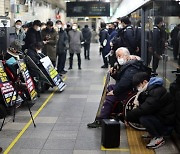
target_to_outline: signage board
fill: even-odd
[[[87,17],[96,16],[110,16],[110,2],[93,1],[81,1],[77,2],[77,1],[75,2],[67,2],[66,5],[67,3],[66,7],[67,17],[84,17],[89,16]]]
[[[63,90],[66,86],[65,84],[56,70],[53,65],[51,61],[47,55],[46,57],[45,57],[41,59],[40,60],[45,69],[51,78],[54,83],[58,88],[60,91],[64,91]]]
[[[16,92],[14,88],[8,79],[7,76],[6,72],[4,71],[4,67],[1,60],[0,61],[0,88],[2,96],[7,107],[12,106],[13,106],[16,100]]]
[[[29,72],[25,63],[23,59],[21,59],[17,61],[19,66],[19,68],[21,72],[23,77],[26,84],[26,86],[28,90],[29,94],[31,98],[31,100],[34,100],[37,95],[37,93],[35,89],[35,86]]]

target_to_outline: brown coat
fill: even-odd
[[[58,35],[55,29],[52,29],[52,31],[50,31],[46,28],[47,29],[42,30],[41,34],[42,38],[45,42],[46,39],[48,42],[48,43],[44,45],[43,52],[44,54],[48,56],[51,60],[52,61],[56,61],[56,46],[58,38]],[[47,40],[46,36],[48,35],[50,36]]]

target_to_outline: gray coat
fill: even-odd
[[[83,36],[81,32],[82,31],[76,30],[71,30],[71,32],[70,30],[68,34],[69,36],[69,52],[72,53],[77,53],[75,54],[81,53],[81,43],[83,40]]]
[[[18,34],[16,30],[15,35],[15,39],[19,41],[21,42],[19,43],[23,43],[24,39],[25,39],[26,35],[23,29],[22,28],[18,31],[20,32]]]

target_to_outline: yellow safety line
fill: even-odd
[[[106,77],[107,76],[104,76],[103,81],[103,85],[105,85]]]
[[[103,146],[101,146],[101,150],[104,151],[117,151],[128,152],[129,150],[130,149],[124,148],[106,148]]]
[[[32,123],[32,119],[30,120],[29,121],[24,127],[21,131],[11,143],[4,152],[4,154],[8,154],[10,151],[14,146],[20,138],[28,128],[31,124]],[[56,88],[48,97],[41,106],[38,110],[33,117],[34,120],[42,110],[53,96],[54,94],[58,89],[57,86]],[[63,80],[64,82],[67,78],[67,77],[66,75]]]
[[[142,138],[141,140],[141,135],[145,132],[143,131],[138,131],[132,128],[128,127],[126,129],[128,141],[129,145],[130,151],[131,154],[154,154],[154,150],[150,149],[148,149],[147,150],[146,145],[148,142],[145,142]]]

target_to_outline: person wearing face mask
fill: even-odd
[[[56,59],[56,49],[58,37],[58,35],[56,31],[53,27],[53,23],[52,21],[48,21],[46,24],[47,27],[41,31],[41,35],[44,42],[45,40],[45,44],[43,49],[43,53],[49,57],[55,67]]]
[[[124,16],[126,17],[118,18],[119,22],[119,26],[118,37],[122,38],[121,39],[121,47],[127,47],[130,52],[130,54],[136,54],[137,46],[135,38],[135,34],[134,29],[131,25],[131,22],[128,16]]]
[[[132,110],[128,112],[127,111],[126,121],[129,122],[141,123],[146,129],[148,133],[143,135],[142,134],[142,138],[147,138],[151,139],[149,143],[145,146],[148,148],[155,149],[161,146],[165,143],[164,136],[169,136],[171,133],[173,129],[175,122],[175,105],[170,95],[167,91],[163,85],[163,79],[158,77],[154,77],[150,78],[149,77],[145,72],[142,72],[135,74],[133,78],[133,85],[138,89],[138,93],[135,99],[136,101],[135,103],[136,107]]]
[[[116,49],[116,54],[118,65],[118,67],[114,69],[112,68],[110,69],[111,77],[117,82],[114,84],[110,84],[107,89],[108,93],[107,91],[106,97],[101,110],[100,114],[93,123],[89,123],[87,126],[90,128],[94,128],[102,126],[101,125],[101,120],[103,119],[107,119],[109,118],[115,102],[121,102],[128,94],[128,92],[133,90],[133,86],[132,82],[133,76],[137,73],[142,71],[143,65],[142,61],[136,59],[131,57],[129,52],[127,48],[123,47]]]
[[[22,21],[21,20],[17,20],[15,23],[15,39],[19,41],[19,43],[20,41],[22,45],[23,45],[25,37],[26,37],[26,35],[22,27]]]
[[[77,28],[78,28],[76,23],[75,22],[72,26],[72,30],[68,32],[70,33],[68,33],[69,39],[69,51],[70,55],[69,62],[69,69],[72,69],[73,67],[72,68],[73,64],[73,58],[74,54],[77,54],[78,62],[78,69],[81,70],[81,54],[80,56],[81,50],[81,44],[83,40],[83,36],[81,31],[77,30]]]
[[[66,57],[67,51],[68,41],[68,37],[67,33],[63,28],[62,23],[63,25],[62,21],[58,20],[56,22],[56,26],[58,29],[58,34],[59,36],[57,44],[57,48],[56,53],[58,57],[57,59],[58,59],[57,71],[61,74],[65,74],[67,71],[63,68],[65,68]]]
[[[41,36],[40,31],[41,27],[40,29],[41,25],[41,21],[37,20],[36,19],[33,23],[31,28],[29,28],[26,34],[25,43],[24,50],[26,49],[33,48],[34,44],[39,42],[43,42]]]

